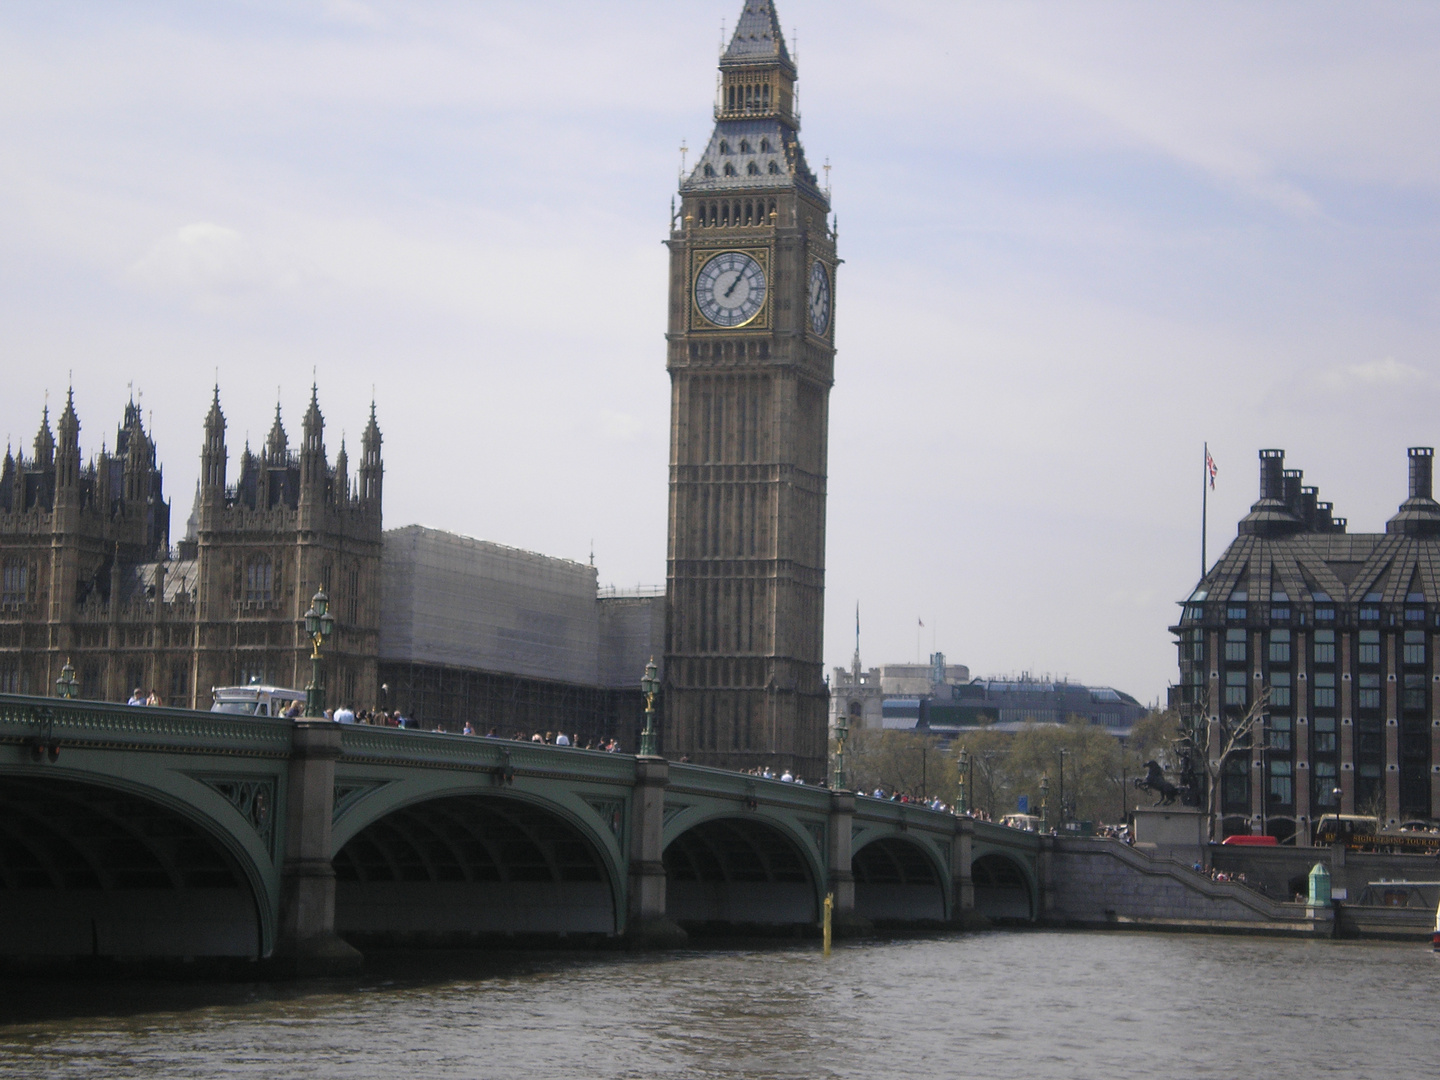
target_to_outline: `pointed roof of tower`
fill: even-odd
[[[206,417],[205,424],[207,431],[214,431],[218,428],[223,430],[225,423],[220,401],[218,381],[214,387],[212,403]]]
[[[376,416],[376,406],[374,400],[372,399],[368,423],[362,434],[362,451],[378,450],[381,440],[381,435]]]
[[[303,421],[307,433],[323,427],[323,418],[318,405],[318,385],[312,382],[312,397]]]
[[[73,386],[67,390],[67,399],[65,407],[58,422],[58,427],[62,437],[68,435],[73,436],[77,434],[80,426],[73,402]]]
[[[47,403],[44,407],[42,413],[42,422],[35,438],[34,446],[37,460],[48,461],[52,458],[55,442],[50,426]]]
[[[271,460],[283,457],[288,447],[288,438],[285,431],[282,420],[280,403],[277,401],[274,421],[266,443],[266,452]]]
[[[785,43],[774,4],[768,0],[746,0],[730,43],[721,61],[723,67],[731,63],[751,63],[759,61],[777,61],[794,66]]]

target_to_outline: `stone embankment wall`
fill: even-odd
[[[1249,881],[1262,884],[1271,896],[1283,900],[1302,890],[1314,863],[1323,863],[1331,873],[1332,887],[1346,889],[1350,903],[1358,900],[1367,883],[1380,880],[1440,881],[1440,858],[1425,855],[1362,853],[1339,851],[1329,847],[1303,848],[1280,846],[1269,848],[1214,845],[1209,850],[1209,858],[1214,867],[1232,874],[1243,872]]]
[[[1058,839],[1042,857],[1047,862],[1043,921],[1072,925],[1122,925],[1269,933],[1329,934],[1331,916],[1328,910],[1312,912],[1300,905],[1275,903],[1240,884],[1216,881],[1173,859],[1153,857],[1115,840]]]

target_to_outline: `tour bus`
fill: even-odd
[[[1366,851],[1433,853],[1440,852],[1440,832],[1429,822],[1407,822],[1398,829],[1385,829],[1377,817],[1365,815],[1325,814],[1317,822],[1314,842],[1318,845],[1341,843],[1349,850]]]
[[[252,684],[250,685],[212,688],[213,705],[210,711],[257,717],[279,717],[296,702],[303,708],[306,696],[305,691],[266,685]]]
[[[1037,815],[1017,813],[1002,816],[1001,825],[1030,832],[1039,832],[1044,830],[1044,820]]]

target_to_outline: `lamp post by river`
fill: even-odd
[[[310,718],[324,718],[325,696],[321,665],[321,648],[324,638],[331,636],[334,630],[334,619],[329,613],[327,594],[322,587],[313,597],[311,606],[304,616],[306,632],[312,642],[312,676],[310,685],[306,689],[305,717]]]
[[[1058,789],[1059,807],[1059,821],[1062,826],[1066,820],[1066,810],[1064,780],[1065,758],[1070,751],[1061,747],[1058,752],[1059,760],[1059,785]]]
[[[968,801],[967,772],[972,764],[968,750],[962,746],[958,754],[959,796],[957,803],[957,809],[960,814],[968,813]]]
[[[1128,796],[1126,791],[1128,784],[1125,760],[1126,740],[1125,736],[1118,736],[1120,752],[1121,783],[1120,788],[1122,811],[1119,824],[1126,824],[1128,816]]]
[[[660,687],[657,668],[652,655],[647,665],[640,684],[644,695],[646,723],[641,735],[639,756],[656,756],[656,732],[654,726],[654,699]]]
[[[834,789],[838,791],[846,790],[845,762],[844,758],[846,741],[848,736],[848,718],[842,709],[837,716],[835,729],[836,739],[836,750],[833,783]]]
[[[63,666],[56,682],[57,696],[66,699],[74,699],[78,693],[78,684],[75,669],[67,657],[67,662]]]
[[[1041,797],[1040,815],[1042,819],[1042,829],[1048,826],[1048,801],[1049,779],[1047,775],[1041,777],[1039,784]]]

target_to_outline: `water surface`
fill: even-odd
[[[1440,959],[1426,945],[1324,942],[1112,932],[1036,931],[840,945],[827,961],[815,946],[633,956],[620,954],[380,959],[368,976],[346,981],[241,985],[8,983],[0,994],[0,1077],[138,1077],[529,1078],[923,1078],[1278,1077],[1322,1076],[1420,1078],[1440,1073]]]

